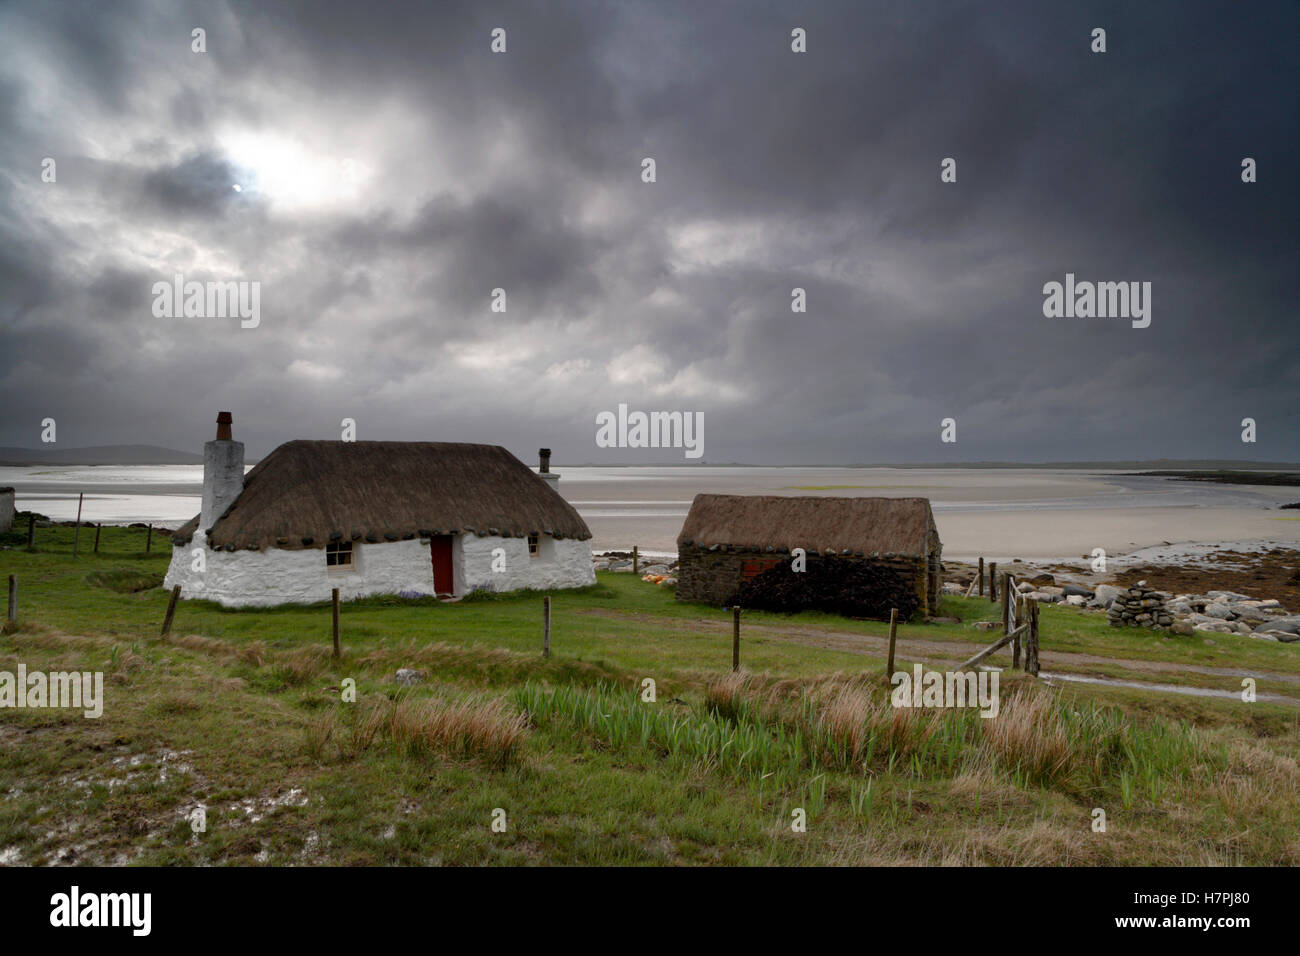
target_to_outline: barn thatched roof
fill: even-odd
[[[226,549],[321,548],[333,540],[379,542],[458,532],[515,537],[539,532],[559,538],[589,539],[592,533],[577,512],[549,484],[501,446],[460,443],[308,441],[296,439],[278,447],[248,472],[242,492],[208,533],[209,545]],[[173,543],[188,542],[198,527],[198,515],[174,534]]]
[[[926,556],[931,540],[937,546],[938,539],[930,504],[927,498],[755,496],[699,494],[694,499],[678,539],[679,546],[786,550],[801,547],[810,552],[890,553],[907,556]]]

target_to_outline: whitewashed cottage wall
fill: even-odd
[[[173,556],[164,584],[166,589],[181,584],[183,598],[212,600],[229,607],[308,603],[330,600],[332,588],[339,588],[341,601],[372,595],[406,592],[434,594],[434,583],[429,542],[425,540],[354,544],[353,570],[328,570],[323,549],[214,551],[207,547],[205,535],[199,530],[190,542],[173,549]],[[526,539],[458,534],[453,542],[453,580],[457,596],[479,587],[497,591],[578,587],[595,583],[589,540],[543,538],[538,557],[529,557]],[[492,571],[493,549],[505,549],[505,572]],[[203,553],[203,571],[194,570],[195,549]]]

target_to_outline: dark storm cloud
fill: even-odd
[[[517,197],[484,196],[465,203],[447,195],[431,198],[408,220],[400,221],[384,216],[362,221],[348,221],[322,244],[327,256],[359,254],[386,257],[399,253],[419,255],[440,266],[422,277],[417,287],[423,298],[467,312],[481,308],[486,294],[506,275],[500,264],[509,262],[508,279],[513,298],[527,297],[534,304],[554,298],[576,308],[599,291],[588,267],[599,253],[597,240],[563,221],[563,211],[550,197],[524,194]]]
[[[223,156],[210,153],[202,153],[188,156],[173,166],[166,166],[151,170],[143,177],[142,196],[167,215],[181,214],[192,216],[222,216],[226,209],[238,202],[239,194],[233,188],[241,178],[239,170]]]
[[[39,418],[58,412],[65,443],[144,442],[196,448],[217,409],[231,407],[255,454],[291,437],[334,437],[341,417],[357,418],[363,436],[497,441],[525,455],[544,442],[564,461],[681,459],[595,448],[594,413],[618,405],[704,411],[707,460],[822,461],[1074,459],[1134,456],[1300,458],[1300,337],[1295,328],[1297,11],[1291,4],[813,4],[344,4],[17,5],[0,10],[0,402],[0,444],[33,444]],[[1043,318],[1041,285],[1069,272],[1082,279],[1152,281],[1153,324]],[[154,281],[186,278],[261,282],[263,322],[157,320],[149,309]],[[958,445],[939,444],[939,418],[958,419]],[[1258,446],[1236,440],[1245,416],[1260,421]],[[59,159],[58,184],[39,182],[43,156]],[[1260,161],[1259,183],[1240,182],[1242,156]],[[791,27],[807,28],[809,53],[790,53]],[[958,184],[939,183],[939,161],[957,158]],[[508,54],[488,52],[489,32],[507,28]],[[1094,26],[1107,28],[1109,53],[1088,51]],[[658,183],[640,182],[641,157],[657,159]],[[808,313],[789,311],[794,286],[808,290]],[[189,51],[193,27],[207,30],[207,54]],[[488,310],[495,287],[507,290],[507,313]]]

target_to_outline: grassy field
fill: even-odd
[[[1180,637],[1108,628],[1102,615],[1049,606],[1042,609],[1043,672],[1239,693],[1243,674],[1255,677],[1262,699],[1254,703],[1120,686],[1043,681],[1005,672],[999,716],[983,721],[973,710],[894,710],[883,675],[886,625],[817,615],[745,614],[741,675],[731,675],[731,614],[675,601],[671,591],[616,573],[601,573],[595,588],[553,594],[552,657],[541,659],[541,600],[535,593],[468,599],[456,604],[376,598],[343,605],[343,658],[332,659],[328,605],[231,612],[205,602],[181,602],[170,638],[158,637],[168,598],[159,586],[170,554],[167,542],[146,557],[143,530],[104,528],[97,556],[85,531],[75,560],[70,528],[41,529],[36,553],[0,549],[0,575],[19,578],[19,628],[0,640],[0,669],[105,671],[105,713],[95,721],[69,711],[0,709],[0,863],[289,864],[1300,864],[1300,647],[1221,634]],[[972,624],[998,614],[987,600],[945,598],[941,612],[961,624],[909,624],[899,628],[899,666],[951,667],[992,639]],[[422,670],[425,680],[409,688],[392,680],[402,666]],[[194,834],[188,818],[201,805],[206,831]],[[1106,832],[1092,829],[1096,808],[1106,811]],[[806,833],[791,829],[796,808],[807,818]],[[655,702],[643,699],[647,678],[655,683]]]

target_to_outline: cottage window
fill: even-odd
[[[530,558],[535,558],[539,557],[541,552],[539,536],[537,533],[530,533],[527,537],[529,554]]]
[[[336,570],[354,570],[353,556],[353,545],[351,541],[327,542],[326,549],[326,559],[327,569]]]

